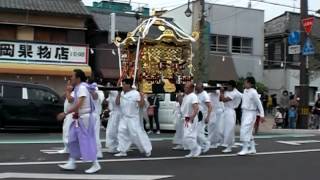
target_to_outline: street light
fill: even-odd
[[[188,0],[188,6],[185,12],[186,17],[190,17],[192,14],[192,12],[190,8],[190,0]]]

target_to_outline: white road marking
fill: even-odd
[[[183,156],[174,156],[170,157],[160,157],[140,158],[134,158],[114,159],[110,159],[100,160],[98,161],[102,163],[105,162],[124,162],[145,161],[152,161],[169,160],[188,159]],[[27,165],[43,165],[62,164],[67,162],[65,161],[48,161],[44,162],[4,162],[0,163],[0,166],[17,166],[22,165],[20,166]],[[302,150],[297,150],[281,151],[261,152],[260,152],[253,156],[271,155],[284,154],[306,153],[309,152],[320,152],[320,149],[306,149]],[[235,154],[218,154],[216,155],[202,155],[198,157],[199,158],[210,158],[229,157],[235,157],[239,155]],[[77,163],[86,163],[81,161],[77,161]],[[193,158],[193,159],[197,159],[198,158]]]
[[[284,144],[292,145],[297,146],[299,146],[303,144],[318,143],[320,143],[320,141],[318,140],[302,140],[298,141],[276,141],[276,142]]]
[[[13,173],[10,172],[6,173],[0,173],[0,179],[14,178],[25,179],[69,179],[94,180],[155,180],[173,177],[172,175],[97,175],[99,174],[95,175],[73,174],[54,174],[34,173]]]

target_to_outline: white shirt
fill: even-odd
[[[90,100],[91,96],[90,92],[89,91],[86,86],[80,84],[79,86],[78,84],[78,90],[76,95],[78,98],[85,97],[84,100],[83,105],[80,107],[79,112],[81,114],[86,114],[91,112]]]
[[[261,102],[259,98],[259,96],[256,90],[252,88],[248,89],[245,89],[242,98],[242,106],[241,106],[243,110],[256,111],[258,108],[260,117],[264,117],[264,110]]]
[[[197,94],[197,95],[199,102],[199,110],[205,115],[209,114],[208,113],[208,108],[206,103],[211,103],[210,98],[207,92],[205,91],[200,92],[202,93]]]
[[[189,94],[184,96],[181,106],[181,112],[183,117],[190,117],[193,112],[193,106],[194,104],[198,104],[199,102],[197,95],[195,93],[191,93]]]
[[[231,101],[225,102],[224,105],[225,108],[229,108],[233,109],[237,108],[239,100],[240,99],[241,101],[241,97],[240,95],[236,89],[235,89],[231,91],[226,91],[224,96],[227,98],[227,97],[231,99]]]
[[[138,117],[139,119],[139,112],[140,110],[138,102],[141,100],[141,97],[139,92],[135,90],[131,90],[131,91],[125,93],[123,92],[121,93],[120,104],[121,112],[122,112],[124,116],[129,117],[134,117],[134,118]]]
[[[116,99],[118,95],[118,93],[121,93],[117,91],[110,91],[108,97],[107,102],[108,100],[108,107],[110,111],[119,111],[120,109],[121,108],[117,105],[116,104]]]
[[[224,103],[220,101],[220,92],[219,90],[215,90],[217,91],[209,94],[209,95],[211,102],[213,106],[213,111],[216,111],[220,109],[224,109]]]

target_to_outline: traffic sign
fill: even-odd
[[[300,54],[301,52],[301,46],[299,45],[292,45],[288,47],[288,54]]]
[[[311,38],[307,38],[304,45],[303,50],[303,55],[313,55],[315,52],[314,46],[313,45],[310,39]]]
[[[313,23],[314,21],[314,17],[308,17],[310,18],[306,18],[302,20],[303,25],[306,33],[309,34],[312,30]]]
[[[300,32],[296,31],[294,31],[290,33],[288,37],[288,41],[289,45],[295,45],[299,44],[300,40]]]

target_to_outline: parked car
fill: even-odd
[[[0,128],[14,128],[49,129],[57,129],[62,127],[62,122],[58,122],[56,119],[57,114],[63,111],[63,99],[53,90],[48,87],[42,85],[20,82],[4,81],[0,81]]]
[[[173,92],[173,94],[165,93],[167,94],[158,94],[159,100],[160,98],[159,107],[159,117],[160,129],[163,130],[175,130],[175,126],[177,119],[176,112],[175,114],[177,103],[179,102],[176,102],[176,96]]]

